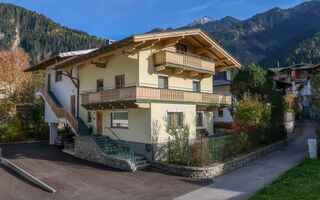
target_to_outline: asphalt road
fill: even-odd
[[[50,186],[54,188],[57,192],[52,194],[40,189],[11,172],[10,169],[0,168],[0,199],[29,199],[35,200],[40,199],[75,199],[79,200],[83,199],[87,200],[114,199],[172,199],[212,183],[212,180],[199,180],[166,174],[162,173],[156,169],[150,168],[143,171],[131,172],[127,172],[121,171],[90,162],[75,158],[62,152],[60,147],[50,146],[46,143],[40,142],[41,143],[15,144],[0,145],[3,152],[3,157],[9,160]]]
[[[260,188],[269,184],[286,171],[298,164],[307,157],[307,139],[311,139],[315,138],[315,130],[320,127],[318,122],[311,121],[298,122],[294,132],[290,137],[290,144],[281,149],[273,152],[263,157],[252,162],[247,165],[227,174],[218,177],[214,179],[214,183],[177,198],[177,200],[191,200],[195,199],[200,200],[245,200],[256,193]]]

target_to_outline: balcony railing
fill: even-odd
[[[215,71],[215,64],[214,60],[209,59],[195,55],[187,54],[176,52],[165,50],[154,53],[156,54],[154,59],[155,65],[155,66],[172,64],[176,66],[177,67],[182,66],[180,67],[185,67],[199,71],[211,72],[214,73]]]
[[[227,95],[208,93],[204,93],[188,91],[172,89],[165,89],[150,87],[143,86],[136,84],[124,88],[116,89],[107,89],[102,91],[88,92],[82,92],[82,105],[86,105],[99,104],[120,102],[133,101],[145,101],[168,102],[173,102],[190,103],[212,105],[231,105],[231,96]]]

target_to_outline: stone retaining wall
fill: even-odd
[[[79,158],[98,163],[111,167],[112,167],[123,170],[130,171],[136,171],[136,169],[135,165],[128,160],[117,158],[107,155],[101,151],[99,147],[96,144],[91,138],[91,137],[90,137],[79,136],[75,137],[75,156]]]
[[[234,170],[235,169],[245,165],[254,160],[262,156],[278,149],[286,144],[287,144],[287,140],[284,140],[262,148],[255,151],[236,158],[223,163],[215,164],[214,166],[210,167],[190,167],[178,165],[169,164],[164,162],[154,162],[154,166],[163,170],[168,171],[175,174],[181,175],[186,177],[199,178],[212,178],[226,173]]]

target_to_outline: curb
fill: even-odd
[[[24,178],[47,191],[53,193],[55,192],[55,190],[41,181],[25,171],[19,167],[8,160],[3,158],[0,158],[1,159],[1,163],[5,166],[9,168]]]
[[[31,143],[44,142],[48,142],[48,140],[40,140],[36,141],[27,141],[13,142],[8,142],[0,143],[0,145],[15,144],[27,144]]]

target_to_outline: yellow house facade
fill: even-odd
[[[77,67],[77,73],[79,96],[79,116],[94,133],[108,136],[113,139],[119,139],[131,145],[135,154],[143,155],[151,160],[153,156],[152,147],[166,142],[169,136],[166,131],[166,127],[179,128],[188,125],[190,129],[190,139],[195,139],[199,130],[213,133],[213,110],[224,109],[231,105],[231,96],[215,93],[213,89],[213,77],[215,73],[233,68],[240,68],[241,64],[202,31],[197,29],[196,30],[176,31],[161,33],[151,33],[136,35],[129,37],[91,52],[85,55],[68,60],[59,64],[54,68],[58,71],[66,72]]]

